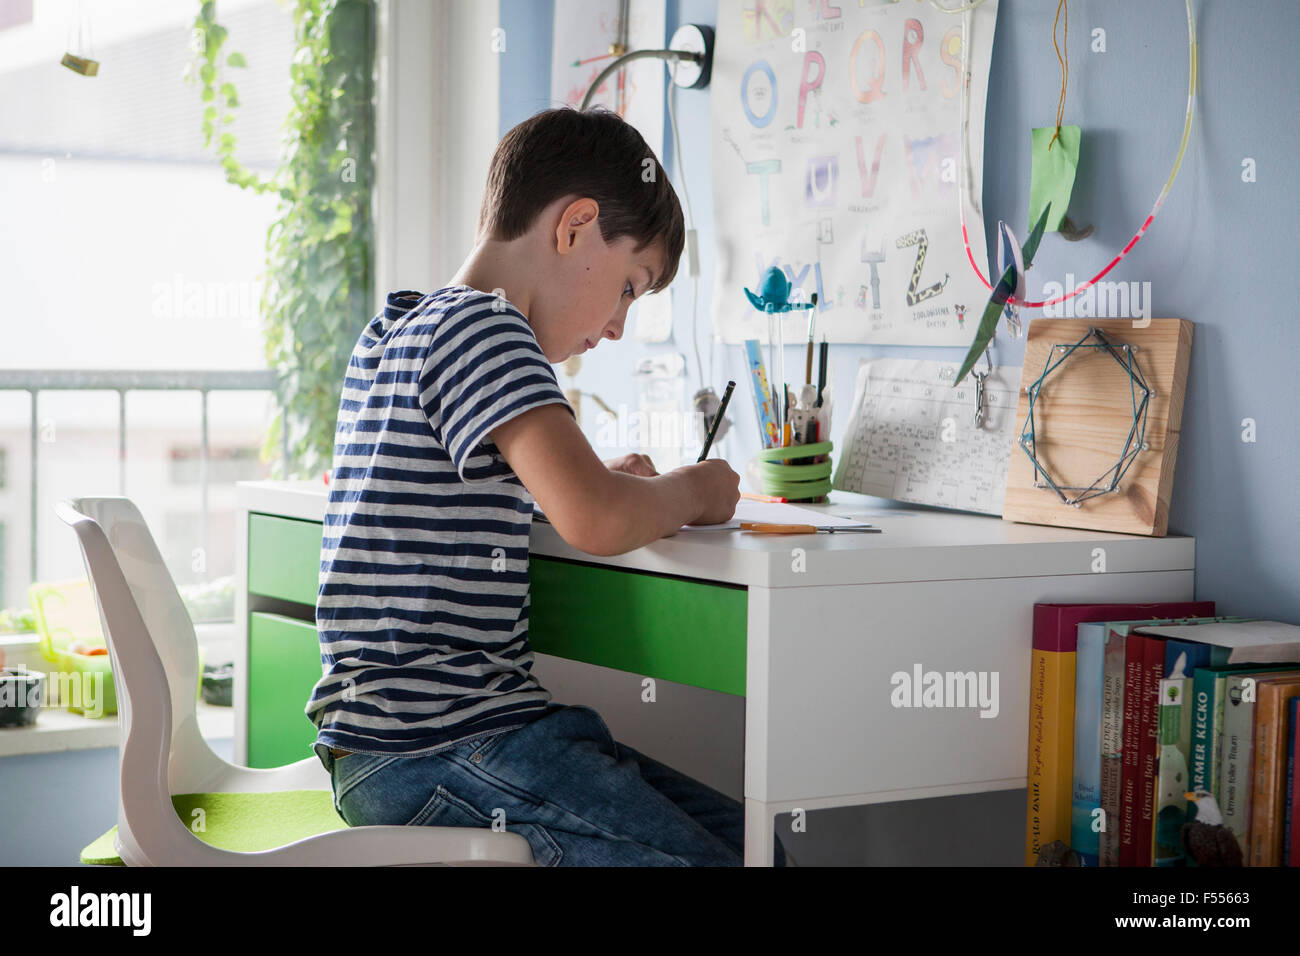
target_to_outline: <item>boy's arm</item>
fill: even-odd
[[[569,410],[556,402],[531,409],[496,427],[490,438],[564,540],[577,549],[595,555],[616,555],[642,546],[679,530],[685,524],[695,521],[705,510],[693,468],[688,467],[651,478],[610,471],[597,457]]]

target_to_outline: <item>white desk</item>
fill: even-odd
[[[1032,605],[1037,602],[1139,602],[1191,600],[1194,586],[1194,539],[1184,537],[1152,538],[1017,524],[986,516],[872,508],[873,499],[836,491],[825,510],[875,523],[884,533],[780,536],[719,532],[680,533],[623,555],[602,558],[572,549],[548,524],[534,523],[530,553],[588,564],[744,586],[747,590],[744,720],[745,864],[771,865],[774,818],[778,813],[1026,787]],[[997,716],[981,717],[978,706],[895,707],[892,674],[912,674],[917,664],[925,671],[997,674]],[[252,482],[239,484],[238,554],[243,561],[248,511],[322,521],[327,491],[319,482]],[[243,717],[248,692],[236,682],[236,755],[244,745]],[[671,746],[649,755],[675,766]],[[235,619],[246,622],[247,595],[242,594]]]

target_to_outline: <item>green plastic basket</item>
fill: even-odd
[[[90,580],[69,580],[33,583],[29,589],[29,597],[35,618],[43,657],[53,665],[47,692],[47,702],[91,718],[116,714],[117,710],[110,658],[100,624]],[[69,647],[76,642],[106,649],[104,653],[95,655],[73,652]]]
[[[89,578],[33,583],[28,590],[43,657],[54,666],[47,688],[47,706],[52,704],[93,719],[117,714],[117,705],[111,663],[101,625],[94,593]],[[106,649],[102,654],[77,653],[68,648],[76,642]],[[202,674],[204,654],[201,645],[198,649],[198,674]],[[198,700],[202,685],[200,679],[195,693]]]
[[[833,448],[831,440],[803,445],[762,449],[753,458],[762,493],[784,498],[792,502],[824,502],[831,489],[832,462],[829,453]],[[810,458],[814,460],[801,464],[792,462]]]

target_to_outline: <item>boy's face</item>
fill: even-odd
[[[542,219],[555,227],[553,234],[548,227],[545,236],[547,266],[528,319],[549,362],[557,363],[597,345],[602,338],[621,339],[628,309],[661,273],[664,265],[662,243],[652,243],[637,254],[634,239],[624,236],[606,244],[600,232],[598,204],[590,198],[570,198],[556,201],[561,211],[558,219]]]

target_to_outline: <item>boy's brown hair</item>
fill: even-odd
[[[665,172],[639,132],[618,115],[600,106],[581,111],[565,107],[541,111],[512,128],[499,142],[490,164],[478,224],[479,236],[509,242],[526,232],[547,205],[571,193],[594,199],[599,205],[598,221],[605,243],[627,235],[635,240],[637,253],[656,240],[662,241],[665,252],[665,270],[646,291],[659,292],[673,282],[684,245],[684,224],[680,204]]]

